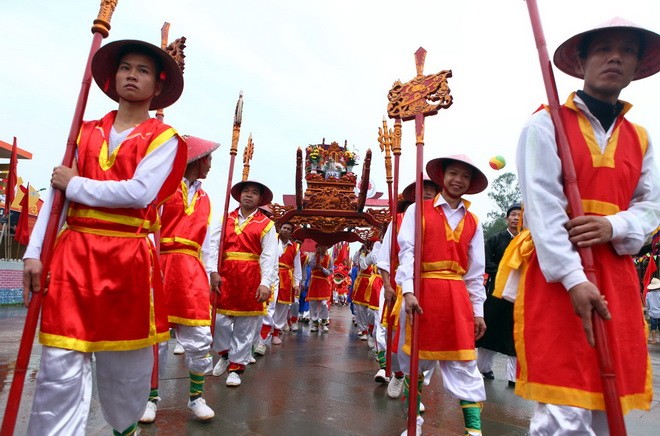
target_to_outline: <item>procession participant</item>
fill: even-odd
[[[510,387],[515,386],[517,362],[513,336],[513,302],[492,296],[495,285],[495,280],[500,262],[505,251],[510,242],[519,232],[519,223],[522,216],[522,206],[518,203],[514,203],[506,210],[506,218],[507,228],[489,238],[485,246],[485,270],[488,275],[486,286],[487,299],[484,304],[484,319],[488,328],[484,336],[476,344],[478,349],[477,366],[485,379],[495,379],[492,369],[495,354],[499,352],[507,355],[506,378]]]
[[[328,246],[317,243],[315,253],[313,253],[308,261],[311,272],[308,293],[306,298],[309,303],[310,309],[310,315],[312,322],[309,332],[316,332],[320,329],[323,332],[329,332],[329,313],[328,302],[331,297],[330,275],[332,274],[333,266],[333,259],[327,252],[329,247]]]
[[[388,382],[386,375],[386,355],[388,322],[393,322],[392,355],[391,364],[394,377],[390,377],[387,390],[388,395],[392,398],[399,398],[403,389],[404,375],[400,368],[398,360],[399,326],[399,314],[403,298],[400,285],[393,289],[390,282],[391,260],[392,222],[390,222],[383,238],[383,243],[378,255],[377,265],[383,280],[383,289],[380,300],[378,320],[382,320],[376,327],[376,348],[379,370],[374,377],[374,381],[381,383]],[[397,235],[400,228],[404,213],[410,204],[414,203],[416,182],[413,182],[404,189],[397,202],[397,212],[395,216],[397,225]],[[439,191],[439,186],[425,176],[424,181],[423,200],[432,200]],[[394,275],[398,266],[398,244],[397,242],[395,254]],[[389,308],[393,302],[391,315]]]
[[[272,191],[264,184],[254,181],[241,181],[233,186],[231,190],[232,197],[239,202],[239,207],[227,216],[222,268],[219,272],[222,279],[216,319],[213,349],[221,356],[213,370],[213,375],[218,376],[228,370],[229,374],[226,380],[226,386],[236,387],[242,383],[240,377],[251,358],[251,349],[253,341],[257,336],[262,322],[262,316],[266,314],[266,303],[271,293],[271,286],[276,275],[277,249],[277,237],[273,223],[258,207],[271,203],[273,196]],[[213,247],[212,252],[217,254],[217,247]]]
[[[281,345],[282,341],[280,336],[283,328],[287,323],[287,316],[291,305],[300,293],[300,282],[302,278],[299,245],[292,240],[293,224],[286,222],[281,225],[278,237],[278,252],[279,256],[278,271],[278,285],[273,298],[268,307],[268,315],[264,317],[259,340],[254,350],[255,354],[265,355],[267,340],[272,336],[272,345]]]
[[[380,292],[383,285],[383,281],[375,265],[376,264],[381,244],[377,237],[366,242],[360,252],[358,262],[360,271],[356,280],[356,285],[353,297],[353,301],[358,329],[358,334],[361,340],[366,340],[370,348],[375,347],[375,340],[373,334],[378,309]]]
[[[300,289],[289,309],[289,317],[288,321],[291,331],[297,331],[299,328],[299,318],[303,315],[302,310],[305,305],[308,307],[308,303],[305,302],[304,295],[306,295],[307,269],[307,254],[299,249],[299,253],[301,269]],[[302,247],[302,241],[294,240],[295,243]]]
[[[160,48],[142,41],[122,40],[107,44],[96,52],[91,65],[93,77],[104,93],[120,105],[99,120],[83,123],[77,142],[77,157],[72,167],[58,166],[53,170],[51,186],[66,193],[66,225],[58,237],[49,271],[50,281],[44,292],[39,339],[43,346],[33,405],[27,432],[31,435],[62,433],[84,435],[92,391],[92,352],[95,360],[97,387],[104,418],[118,435],[134,434],[149,394],[153,357],[152,345],[169,338],[164,296],[153,242],[147,236],[158,228],[156,208],[175,192],[185,169],[186,144],[174,129],[149,115],[149,110],[167,107],[178,99],[183,89],[183,76],[174,59]],[[23,287],[26,306],[31,292],[40,292],[41,250],[53,198],[49,195],[40,214],[24,258]]]
[[[403,352],[398,355],[401,368],[405,374],[410,374],[411,324],[405,322],[406,314],[418,313],[419,333],[419,379],[411,382],[418,383],[418,397],[414,400],[420,403],[423,380],[423,371],[432,369],[438,360],[445,389],[458,398],[464,417],[466,434],[481,435],[481,403],[486,399],[484,381],[476,366],[475,341],[482,337],[486,329],[483,317],[483,303],[486,297],[483,285],[484,263],[484,250],[483,231],[477,217],[467,210],[471,203],[461,197],[466,194],[475,194],[484,190],[488,183],[484,174],[463,154],[430,160],[426,167],[429,177],[443,188],[434,200],[425,200],[423,211],[424,229],[415,229],[415,205],[411,205],[404,216],[398,238],[400,247],[397,283],[401,285],[404,298],[404,307],[401,312],[400,324],[406,327],[400,341]],[[419,301],[413,292],[414,261],[421,262],[421,293]],[[414,259],[415,231],[422,231],[422,259]],[[417,427],[420,433],[423,422],[418,406]],[[409,375],[404,381],[404,395],[408,397]]]
[[[655,74],[660,68],[660,35],[618,17],[595,28],[571,37],[558,47],[554,55],[555,66],[567,74],[584,80],[583,89],[571,94],[560,110],[570,147],[585,216],[569,219],[568,203],[562,184],[561,161],[558,157],[554,126],[547,110],[538,110],[523,128],[518,145],[517,166],[525,208],[525,217],[535,248],[519,288],[514,311],[519,372],[515,392],[527,399],[539,401],[530,425],[531,434],[562,434],[566,433],[605,434],[607,430],[603,389],[594,342],[592,316],[601,316],[606,322],[609,342],[623,414],[632,409],[649,410],[652,394],[651,374],[639,293],[639,283],[630,255],[637,253],[660,221],[660,180],[652,146],[645,129],[628,121],[625,116],[632,105],[619,99],[620,92],[632,81]],[[591,247],[598,287],[587,280],[576,247]]]
[[[201,186],[201,180],[206,178],[211,167],[212,153],[221,144],[195,137],[184,135],[188,148],[188,161],[183,179],[176,193],[163,205],[161,213],[160,252],[160,261],[163,272],[164,290],[167,303],[168,320],[175,331],[177,344],[184,348],[185,362],[190,374],[190,385],[188,407],[200,420],[211,419],[215,414],[202,397],[206,373],[212,369],[212,359],[210,353],[212,338],[210,328],[211,321],[209,309],[210,301],[208,270],[210,277],[212,290],[218,292],[219,277],[216,265],[209,265],[210,237],[209,226],[211,215],[211,204],[208,196]],[[157,389],[152,389],[145,411],[139,423],[150,423],[155,420],[159,395]],[[159,351],[159,369],[166,366],[168,342],[163,342]]]

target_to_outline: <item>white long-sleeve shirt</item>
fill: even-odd
[[[576,285],[587,281],[578,252],[570,242],[565,226],[569,219],[567,213],[568,203],[563,191],[561,164],[557,152],[553,123],[547,111],[539,111],[530,118],[524,127],[519,140],[517,154],[517,167],[525,210],[525,222],[531,231],[540,267],[548,282],[560,282],[567,290]],[[642,163],[642,171],[628,209],[606,217],[612,225],[612,245],[620,255],[638,253],[646,238],[660,224],[660,175],[654,161],[654,153],[650,141]],[[575,104],[585,115],[589,121],[600,149],[604,151],[613,132],[614,124],[606,132],[599,122],[590,112],[582,100],[576,95],[574,99]]]
[[[217,272],[217,258],[214,266],[209,265],[212,261],[211,250],[211,230],[209,225],[206,229],[205,237],[201,247],[201,259],[207,273],[208,275],[212,272]],[[191,183],[184,176],[183,181],[188,186],[188,193],[187,204],[189,205],[193,200],[196,193],[200,189],[202,184],[200,180],[197,180]]]
[[[259,260],[261,275],[261,280],[260,284],[269,287],[276,283],[279,257],[278,252],[278,241],[275,226],[271,226],[270,230],[262,237],[261,242],[262,251],[259,256]],[[207,267],[207,272],[217,272],[219,245],[222,227],[221,222],[213,226],[210,240],[211,248],[211,253]],[[257,209],[247,216],[243,216],[240,206],[238,209],[238,225],[242,224],[259,210]]]
[[[153,201],[173,168],[178,142],[178,138],[172,138],[143,158],[138,165],[134,175],[131,179],[120,181],[101,181],[79,176],[73,177],[67,187],[65,194],[66,198],[60,222],[61,228],[70,200],[93,207],[128,208],[142,209]],[[52,208],[53,188],[48,193],[43,204],[34,227],[24,258],[40,259],[42,247],[48,220]],[[118,134],[112,126],[110,133],[108,154],[111,154],[132,131],[132,128]]]
[[[473,308],[474,317],[483,317],[483,304],[486,298],[485,289],[483,285],[483,277],[485,269],[484,239],[482,225],[479,223],[468,248],[468,263],[466,273],[463,277]],[[396,273],[396,282],[401,285],[403,294],[414,292],[413,278],[414,274],[415,226],[415,215],[416,205],[412,204],[407,210],[404,216],[398,236],[398,242],[400,247],[399,258],[399,266]],[[456,228],[467,212],[463,199],[456,209],[452,209],[442,196],[438,194],[434,206],[441,207],[452,230]]]
[[[302,279],[302,270],[300,258],[300,251],[298,250],[295,255],[293,264],[294,262],[293,277],[292,286],[299,286]],[[284,244],[278,237],[278,266],[279,264],[279,257],[283,254],[286,249],[288,245],[293,245],[293,241],[290,239]]]
[[[384,234],[382,243],[378,253],[376,265],[379,270],[387,272],[389,275],[390,271],[390,261],[391,263],[390,255],[391,251],[392,229],[392,223],[390,223],[387,228],[385,234]]]

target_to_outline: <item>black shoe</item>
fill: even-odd
[[[489,371],[489,372],[482,373],[482,375],[484,379],[488,379],[492,380],[495,379],[493,371]]]
[[[514,381],[508,381],[508,386],[512,388],[515,388],[516,384],[516,382]]]

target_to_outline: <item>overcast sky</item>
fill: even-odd
[[[270,0],[221,1],[119,0],[108,40],[141,39],[160,45],[160,29],[165,21],[171,22],[170,39],[187,36],[184,95],[165,112],[165,120],[183,134],[189,134],[220,142],[205,189],[210,193],[217,215],[223,209],[234,108],[240,89],[246,94],[242,129],[234,181],[241,179],[241,152],[251,132],[255,145],[250,177],[266,183],[275,192],[275,201],[281,203],[283,193],[294,193],[295,149],[313,143],[345,140],[363,156],[369,147],[374,154],[371,177],[379,191],[386,191],[384,166],[376,135],[386,111],[387,94],[395,80],[407,81],[415,77],[414,52],[422,45],[427,51],[425,74],[452,69],[450,85],[454,106],[426,120],[425,159],[466,152],[492,181],[500,174],[487,166],[490,156],[503,155],[508,163],[504,170],[515,171],[515,149],[520,129],[529,115],[546,100],[526,4],[523,0],[423,1],[332,1]],[[3,1],[0,5],[3,66],[0,70],[0,139],[10,143],[15,135],[21,147],[35,154],[32,161],[19,161],[19,175],[38,189],[48,185],[52,168],[61,162],[92,36],[89,29],[98,12],[99,0],[35,1]],[[538,0],[550,55],[563,40],[618,15],[657,32],[660,2],[652,0]],[[628,118],[647,127],[657,143],[660,132],[659,75],[633,83],[620,96],[635,105]],[[411,122],[404,124],[401,189],[413,179],[415,159],[414,135]],[[84,119],[97,119],[117,106],[93,84]],[[581,82],[556,70],[560,98],[581,87]],[[485,193],[469,198],[482,221],[494,206]]]

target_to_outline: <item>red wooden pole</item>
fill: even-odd
[[[416,205],[415,212],[415,238],[414,261],[414,294],[419,302],[421,300],[421,267],[422,263],[423,223],[423,182],[424,160],[423,154],[424,114],[417,114],[415,118],[416,142],[416,170],[415,201]],[[417,405],[419,365],[418,343],[419,325],[418,315],[414,311],[411,315],[411,326],[410,377],[408,403],[408,435],[416,435],[416,421],[418,408]]]
[[[45,287],[55,241],[65,198],[62,191],[55,189],[53,193],[52,206],[41,251],[42,272],[41,277],[41,292],[33,293],[29,304],[24,327],[5,413],[0,431],[0,435],[4,436],[13,435],[31,351],[33,343],[42,302],[43,291]],[[72,167],[77,145],[76,141],[81,127],[92,79],[91,64],[94,55],[101,45],[102,39],[108,36],[110,28],[110,21],[118,0],[106,0],[102,2],[99,14],[92,28],[93,38],[84,71],[82,83],[68,137],[62,165]]]
[[[224,207],[218,253],[218,273],[220,273],[223,261],[224,243],[224,238],[226,229],[228,213],[232,184],[232,180],[234,169],[234,165],[237,152],[242,120],[243,98],[243,94],[241,90],[236,106],[233,129],[232,142],[230,150],[230,160],[228,172]],[[214,292],[212,301],[211,322],[211,333],[213,337],[215,333],[215,322],[218,300],[218,294]]]
[[[576,180],[576,175],[568,138],[559,112],[560,106],[556,85],[541,23],[540,16],[536,0],[526,0],[540,61],[546,93],[549,103],[550,114],[554,124],[559,157],[561,161],[564,183],[564,188],[573,218],[584,215],[582,203]],[[616,378],[610,346],[603,319],[599,316],[594,316],[593,321],[596,350],[603,386],[603,392],[610,434],[614,436],[626,435],[626,429],[616,384]],[[590,248],[577,248],[581,258],[585,273],[588,279],[598,287],[597,279],[595,274],[593,253]]]

